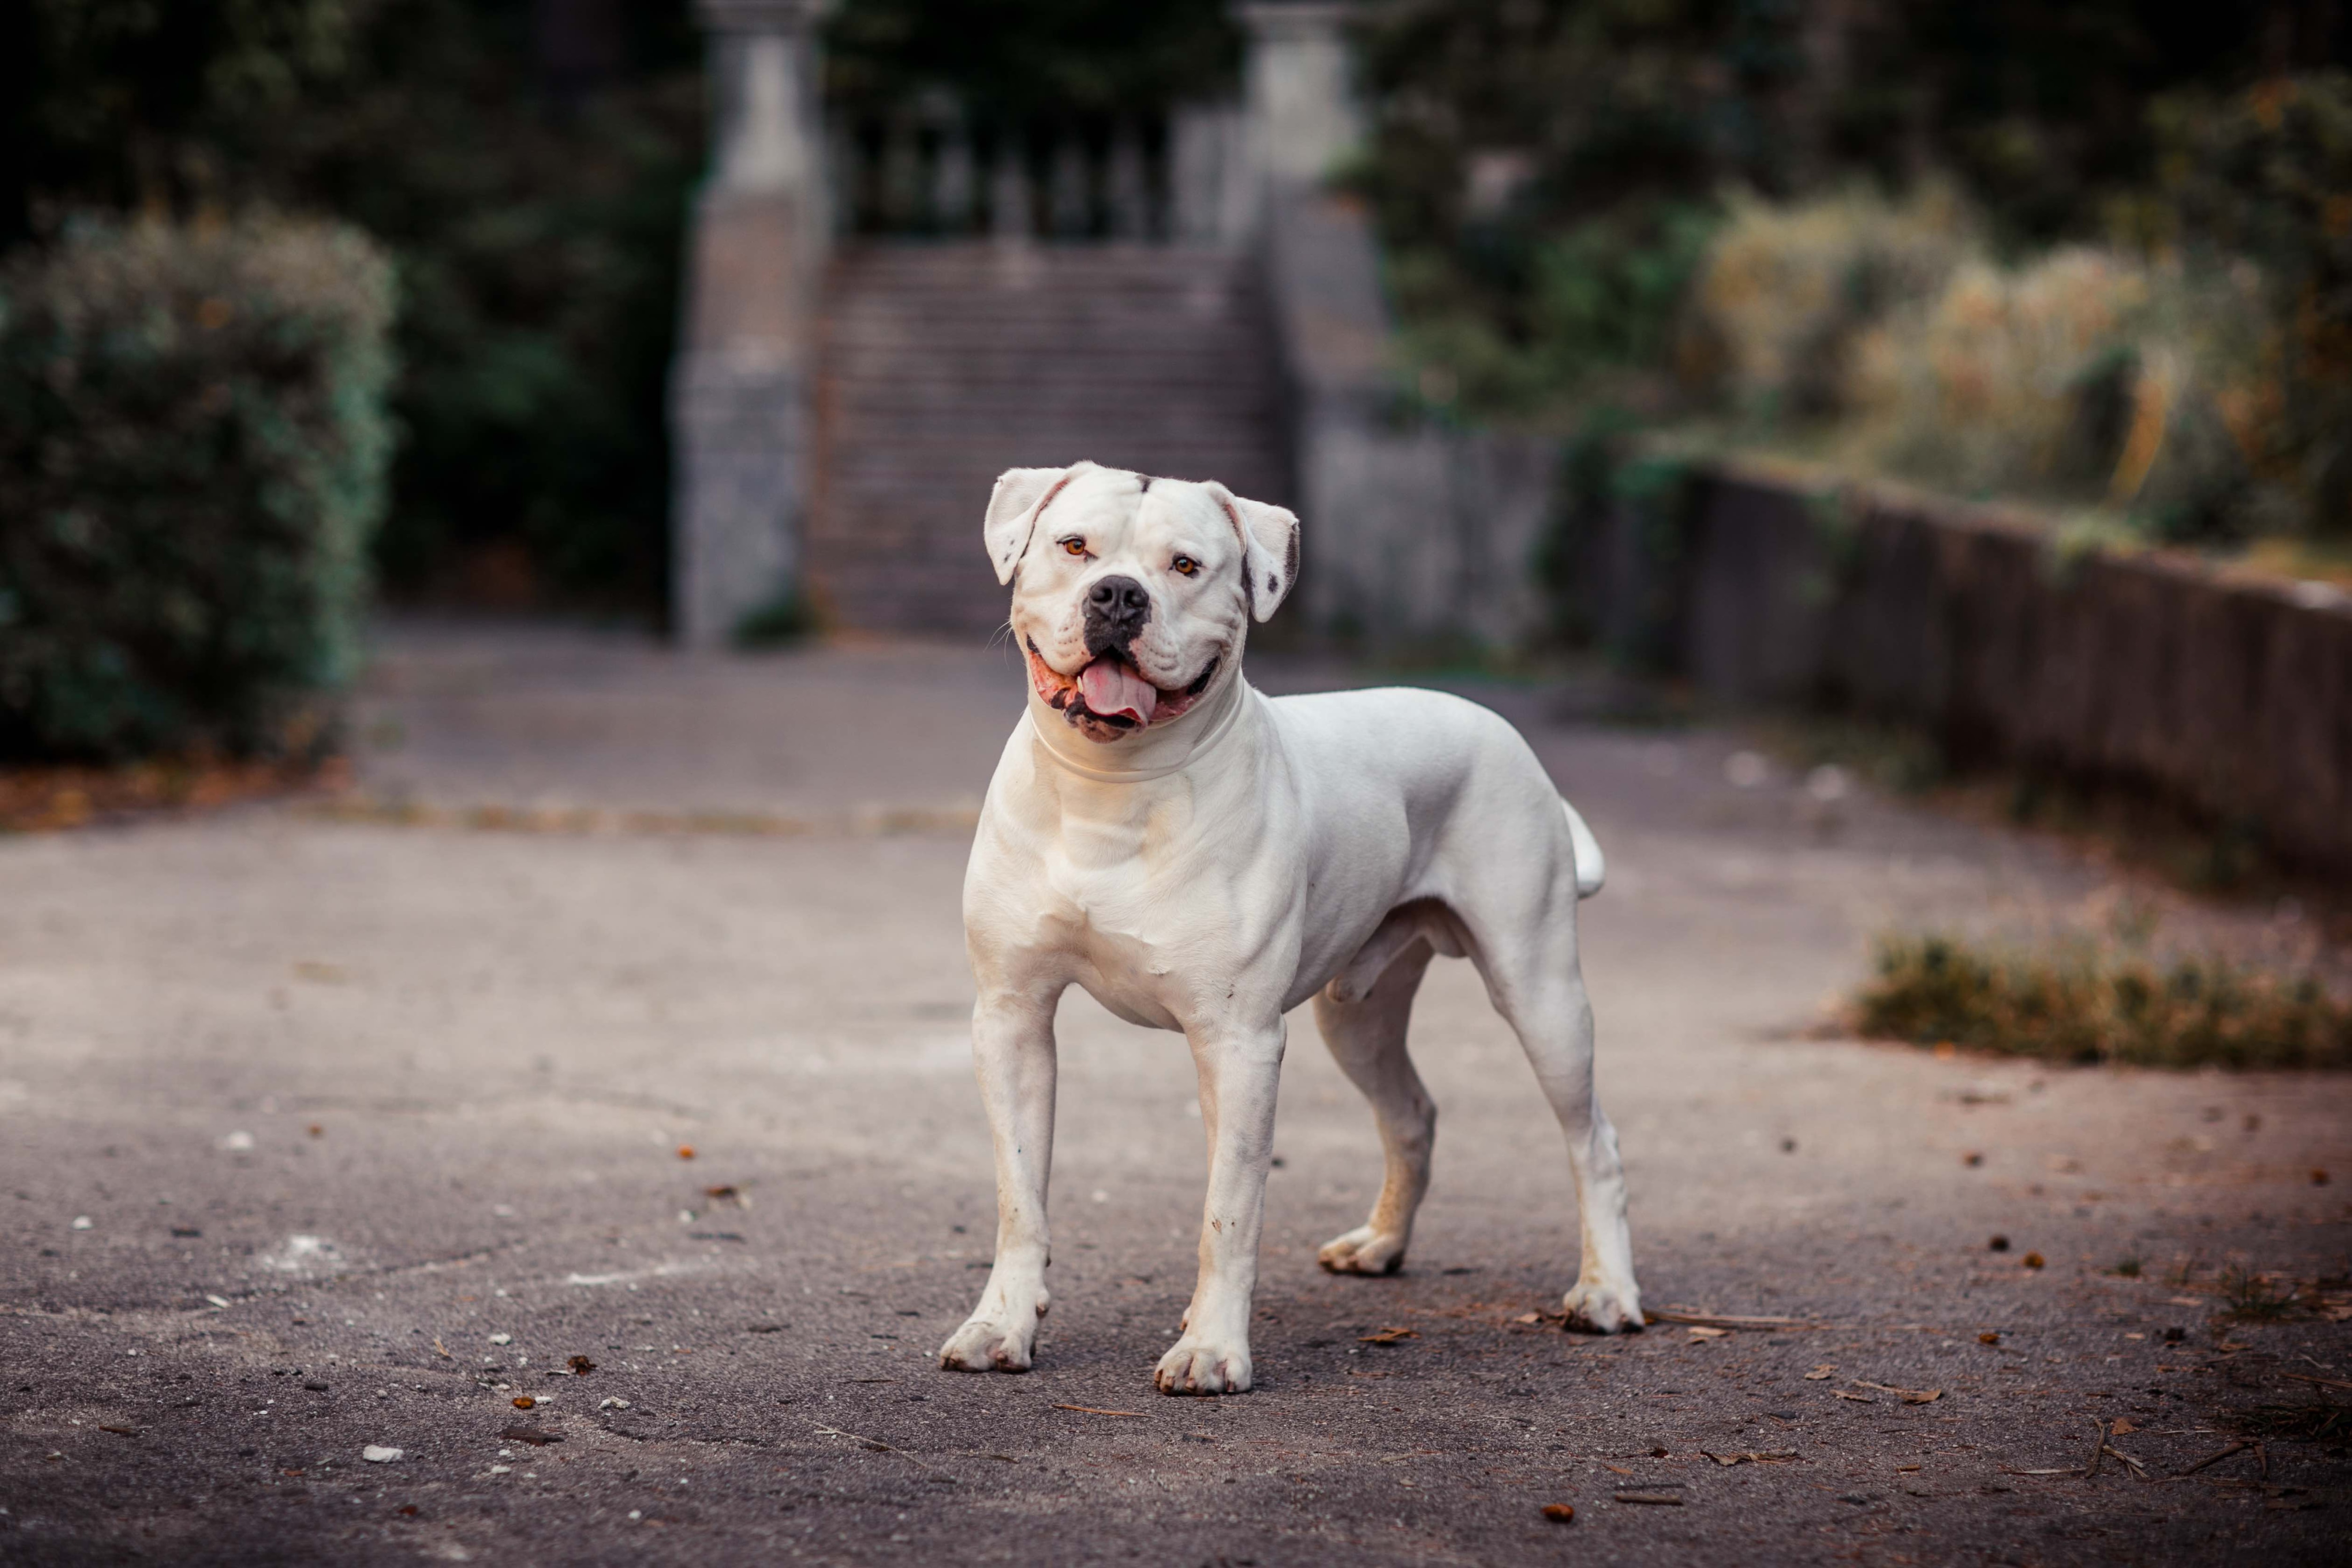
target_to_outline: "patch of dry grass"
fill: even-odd
[[[1886,936],[1878,946],[1875,975],[1853,997],[1850,1022],[1862,1036],[1933,1046],[1948,1042],[1978,1049],[2074,1063],[2109,1062],[2172,1068],[2339,1068],[2352,1067],[2352,1007],[2334,999],[2315,977],[2284,975],[2214,958],[2161,961],[2076,938],[2035,950],[1994,948],[1950,934]]]
[[[342,758],[237,761],[201,757],[173,757],[115,766],[37,765],[0,768],[0,833],[62,831],[155,811],[210,809],[243,801],[349,784],[349,765]]]

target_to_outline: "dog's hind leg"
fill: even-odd
[[[1390,958],[1360,995],[1337,979],[1315,997],[1314,1011],[1319,1031],[1342,1070],[1371,1102],[1384,1154],[1383,1184],[1367,1223],[1323,1245],[1318,1255],[1322,1268],[1337,1273],[1378,1274],[1395,1271],[1403,1261],[1416,1212],[1428,1185],[1436,1109],[1411,1062],[1406,1045],[1412,1003],[1433,952],[1428,941],[1416,938]]]
[[[1562,1301],[1570,1328],[1594,1332],[1639,1331],[1643,1322],[1633,1263],[1624,1177],[1615,1131],[1598,1104],[1593,1084],[1594,1024],[1579,963],[1571,900],[1508,935],[1493,938],[1478,953],[1493,1001],[1516,1032],[1563,1131],[1580,1208],[1581,1258],[1578,1279]]]

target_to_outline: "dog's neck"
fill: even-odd
[[[1057,768],[1086,779],[1107,784],[1140,784],[1173,774],[1218,746],[1234,728],[1251,695],[1238,668],[1223,674],[1204,699],[1173,721],[1107,742],[1090,742],[1076,732],[1062,714],[1047,705],[1032,686],[1027,701],[1034,744]]]

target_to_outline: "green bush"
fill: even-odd
[[[0,756],[121,757],[160,751],[267,752],[287,742],[290,722],[352,677],[360,657],[371,535],[383,512],[392,431],[384,412],[394,291],[390,267],[366,237],[347,227],[258,219],[203,228],[77,224],[52,247],[22,250],[0,267]]]

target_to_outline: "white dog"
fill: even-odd
[[[1392,689],[1266,700],[1241,677],[1249,621],[1268,618],[1296,582],[1298,522],[1289,510],[1237,498],[1223,489],[1080,464],[1006,472],[993,488],[983,532],[1000,580],[1014,584],[1011,621],[1032,675],[1028,710],[1007,743],[984,804],[964,888],[964,920],[978,993],[972,1027],[977,1072],[993,1136],[1000,1216],[992,1270],[976,1310],[941,1349],[949,1369],[1025,1371],[1049,1300],[1046,1196],[1055,1112],[1056,1001],[1075,983],[1122,1019],[1184,1034],[1195,1062],[1211,1162],[1195,1292],[1154,1380],[1164,1393],[1221,1394],[1252,1386],[1249,1328],[1287,1011],[1308,1000],[1338,1064],[1371,1101],[1385,1156],[1385,1181],[1367,1223],[1323,1246],[1319,1261],[1333,1272],[1381,1273],[1400,1267],[1427,1182],[1436,1113],[1405,1048],[1410,1005],[1433,953],[1470,957],[1522,1045],[1564,1131],[1581,1210],[1582,1267],[1563,1304],[1572,1326],[1604,1332],[1641,1328],[1617,1139],[1592,1093],[1592,1021],[1578,959],[1576,904],[1603,880],[1600,847],[1518,734],[1496,714],[1446,694]]]

